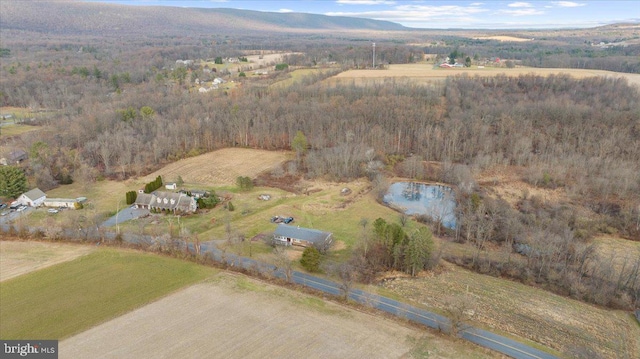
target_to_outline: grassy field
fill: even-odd
[[[562,352],[567,353],[582,348],[586,348],[604,358],[635,358],[640,354],[640,328],[629,313],[605,309],[560,296],[519,283],[478,274],[447,264],[442,271],[429,274],[419,279],[399,278],[388,281],[384,284],[385,289],[399,297],[409,299],[414,303],[430,308],[435,308],[445,313],[448,298],[462,298],[473,311],[470,321],[491,330],[518,335]]]
[[[388,69],[382,70],[352,70],[343,72],[324,81],[328,84],[343,83],[354,83],[362,85],[374,84],[387,79],[403,80],[417,83],[435,80],[442,80],[450,76],[465,74],[471,76],[495,76],[499,75],[516,76],[531,74],[543,76],[548,76],[552,74],[567,74],[577,78],[581,78],[597,76],[620,78],[625,78],[632,84],[640,85],[640,74],[632,74],[598,70],[555,68],[541,68],[519,67],[510,69],[502,67],[491,67],[479,68],[475,66],[468,68],[436,68],[433,64],[418,63],[414,64],[395,64],[389,65]]]
[[[284,88],[292,85],[300,81],[305,77],[310,75],[324,73],[322,72],[330,71],[330,69],[297,69],[289,73],[290,78],[274,83],[269,87],[278,88]]]
[[[222,272],[206,282],[195,285],[61,342],[60,347],[60,358],[77,358],[90,357],[99,352],[103,358],[146,357],[289,358],[298,357],[319,358],[492,358],[501,356],[489,351],[464,342],[355,310],[302,293],[270,285],[242,276]]]
[[[288,152],[284,152],[235,148],[227,148],[178,161],[168,165],[162,169],[142,178],[138,181],[141,186],[161,175],[165,182],[175,181],[179,175],[185,182],[185,188],[190,185],[205,186],[215,186],[234,185],[238,176],[248,176],[252,178],[261,172],[272,169],[291,157]]]
[[[26,125],[22,124],[16,124],[10,123],[12,124],[4,124],[1,128],[0,138],[4,137],[8,137],[20,135],[28,132],[35,131],[41,128],[37,126]]]
[[[25,339],[29,338],[62,339],[86,330],[98,324],[149,303],[182,287],[202,280],[215,273],[213,269],[174,259],[136,252],[110,249],[100,249],[86,256],[14,278],[0,283],[0,336],[4,339]]]
[[[0,242],[0,281],[8,280],[17,276],[60,263],[65,262],[92,252],[96,248],[90,246],[59,243],[51,243],[31,241],[6,241],[4,240]]]

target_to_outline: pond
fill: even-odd
[[[445,227],[452,229],[456,228],[456,224],[455,207],[456,207],[455,194],[451,187],[439,185],[430,185],[422,183],[410,182],[397,182],[392,184],[383,199],[384,203],[403,212],[408,215],[427,215],[436,221],[440,220]]]

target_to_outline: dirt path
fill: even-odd
[[[0,242],[0,282],[33,271],[74,259],[92,252],[94,248],[90,246],[43,242],[19,241],[10,241],[4,240]]]
[[[430,357],[493,357],[492,353],[443,338],[382,318],[362,313],[310,296],[235,275],[221,274],[213,282],[196,285],[78,335],[60,343],[60,358],[100,357],[105,358],[151,358],[204,357],[227,358],[410,358],[424,350],[436,355]]]

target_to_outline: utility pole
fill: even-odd
[[[372,64],[373,62],[373,67],[375,70],[375,41],[372,45],[373,51],[373,57]]]

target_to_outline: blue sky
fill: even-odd
[[[497,29],[520,28],[554,28],[593,27],[617,22],[640,21],[640,1],[631,0],[621,1],[591,1],[587,0],[561,1],[445,1],[418,0],[410,1],[375,0],[298,0],[278,1],[216,0],[85,0],[84,1],[104,2],[144,6],[168,6],[210,8],[232,8],[276,12],[296,12],[357,17],[391,21],[413,28],[493,28]]]

